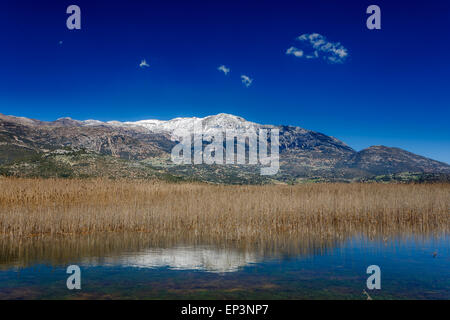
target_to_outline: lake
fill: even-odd
[[[408,234],[372,238],[361,235],[353,235],[346,237],[307,236],[295,239],[279,239],[249,243],[227,241],[191,239],[151,239],[145,234],[112,234],[96,236],[88,235],[83,236],[38,238],[24,241],[0,241],[0,299],[366,299],[362,292],[366,290],[373,299],[450,299],[450,237],[445,234],[420,236]],[[81,270],[81,290],[68,290],[65,283],[70,275],[65,272],[69,265],[78,265]],[[381,271],[381,290],[367,290],[366,281],[369,276],[366,272],[369,265],[378,265]]]

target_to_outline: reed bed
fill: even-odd
[[[141,232],[150,234],[154,237],[179,237],[220,239],[227,241],[274,239],[281,237],[312,234],[334,239],[344,235],[362,233],[370,237],[379,235],[448,233],[450,229],[450,184],[309,184],[292,186],[282,185],[248,186],[231,186],[188,183],[174,184],[157,181],[94,179],[82,180],[1,178],[0,183],[0,236],[15,240],[37,236],[79,235],[106,232]]]

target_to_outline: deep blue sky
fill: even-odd
[[[259,123],[296,125],[337,137],[358,150],[373,145],[395,146],[436,159],[450,163],[450,1],[436,1],[262,1],[169,1],[96,1],[44,1],[1,0],[0,11],[0,112],[45,120],[68,116],[77,119],[122,120],[137,120],[149,118],[168,119],[180,116],[204,116],[222,112],[235,114]],[[348,51],[348,57],[343,64],[332,64],[320,59],[304,59],[284,54],[289,47],[299,45],[295,38],[304,33],[319,33],[332,42],[340,42]],[[82,13],[82,29],[73,31],[66,29],[66,7],[72,4],[80,5]],[[380,5],[382,15],[382,30],[367,30],[365,9],[371,4]],[[241,73],[255,80],[248,89],[240,82]],[[216,68],[224,63],[232,72],[226,76]],[[141,69],[138,64],[145,58],[151,67]]]

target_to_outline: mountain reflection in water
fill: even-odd
[[[62,266],[75,263],[93,266],[125,266],[141,268],[150,268],[165,267],[176,270],[195,270],[220,273],[237,271],[241,267],[256,263],[269,258],[320,255],[344,242],[348,237],[305,235],[301,237],[287,238],[275,237],[269,241],[265,239],[258,241],[239,242],[220,239],[210,239],[162,238],[143,233],[108,233],[106,234],[31,238],[19,241],[0,239],[0,269],[17,268],[24,268],[37,264],[44,264],[54,266]]]
[[[378,264],[382,271],[382,290],[370,294],[375,299],[448,299],[450,284],[450,251],[448,233],[416,234],[407,233],[369,235],[365,234],[336,232],[303,234],[295,237],[270,237],[245,241],[236,241],[228,239],[170,238],[155,237],[146,233],[115,233],[90,235],[30,238],[20,241],[0,239],[0,300],[5,299],[366,299],[361,293],[366,285],[367,275],[366,270],[369,265]],[[67,266],[72,264],[79,265],[82,271],[82,290],[75,292],[66,289]]]
[[[123,255],[100,258],[96,258],[86,259],[81,262],[82,265],[95,266],[115,266],[145,268],[156,268],[167,267],[174,270],[195,270],[216,273],[236,272],[242,267],[264,260],[254,252],[246,251],[241,251],[234,249],[220,249],[202,246],[198,247],[190,247],[185,246],[165,249],[148,249],[143,252],[133,253],[128,253]]]

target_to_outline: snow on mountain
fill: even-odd
[[[103,122],[95,120],[88,120],[81,122],[86,126],[105,126],[131,128],[144,128],[153,133],[166,133],[171,135],[173,139],[178,139],[189,134],[195,126],[197,127],[202,126],[203,132],[204,135],[209,136],[216,134],[218,132],[223,132],[226,130],[241,134],[253,130],[258,131],[256,130],[262,126],[260,124],[254,123],[237,116],[229,114],[219,113],[221,114],[209,116],[202,118],[193,117],[189,118],[177,118],[165,121],[152,119],[133,122],[125,122],[113,121]]]

